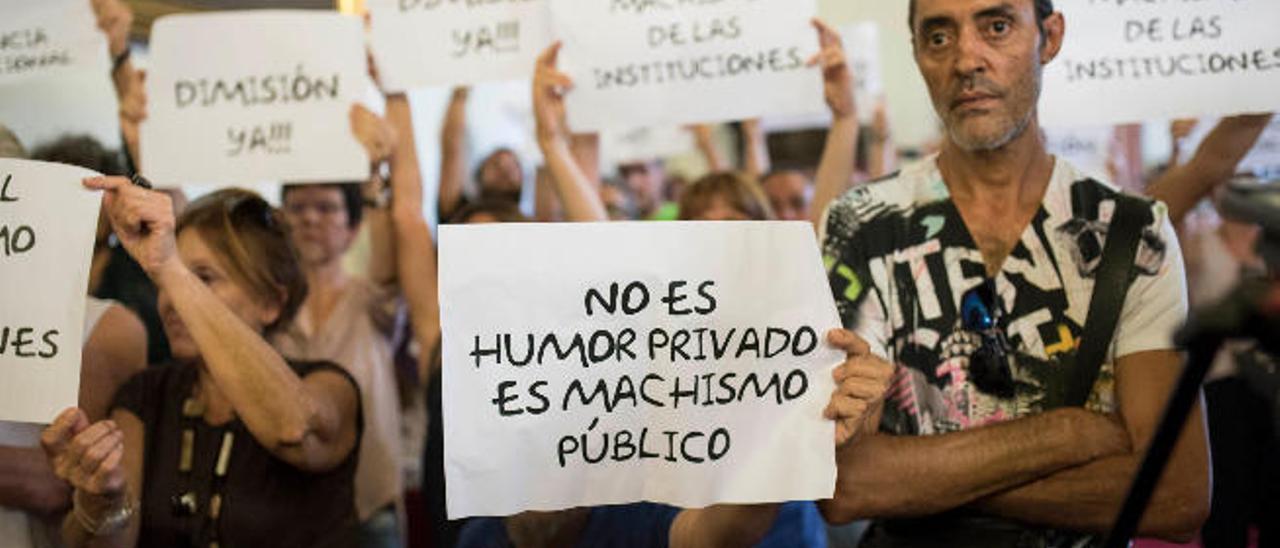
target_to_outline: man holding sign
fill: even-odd
[[[878,435],[868,435],[841,451],[837,495],[824,509],[829,520],[839,522],[868,517],[891,518],[875,523],[864,545],[1084,546],[1111,527],[1181,365],[1171,337],[1187,309],[1181,252],[1163,206],[1126,197],[1047,154],[1036,114],[1042,73],[1059,52],[1067,24],[1049,0],[913,0],[910,21],[916,60],[947,133],[942,152],[886,181],[849,192],[828,211],[824,249],[843,322],[856,328],[868,356],[898,364]],[[1188,423],[1141,527],[1141,534],[1185,541],[1195,534],[1208,511],[1208,453],[1199,411]],[[1108,240],[1128,238],[1137,249],[1134,260],[1114,262]],[[1123,304],[1090,298],[1111,283]],[[1115,330],[1098,327],[1109,309]]]

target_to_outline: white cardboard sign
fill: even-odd
[[[0,0],[0,85],[0,124],[9,128],[29,150],[64,134],[90,134],[108,148],[117,148],[120,143],[116,95],[110,79],[110,62],[105,36],[97,29],[89,0]]]
[[[500,2],[464,2],[437,0],[370,0],[368,4],[372,21],[372,42],[382,82],[388,90],[397,91],[435,85],[469,85],[489,81],[526,80],[532,76],[537,55],[552,42],[546,0],[516,0]]]
[[[884,84],[880,45],[879,25],[873,21],[859,21],[840,28],[847,61],[853,72],[855,103],[860,124],[870,124],[873,120],[877,102],[884,93]],[[767,132],[793,131],[818,128],[825,129],[831,125],[832,118],[828,109],[824,108],[820,111],[808,115],[783,117],[767,115],[761,120]]]
[[[669,223],[517,224],[441,227],[441,297],[447,502],[450,518],[648,501],[693,508],[719,503],[752,503],[829,498],[834,491],[834,424],[821,417],[835,385],[829,373],[844,357],[825,343],[825,331],[840,325],[810,225],[778,222]]]
[[[1189,117],[1212,116],[1272,110],[1280,106],[1280,35],[1275,30],[1280,18],[1280,3],[1273,0],[1208,0],[1192,2],[1141,2],[1110,0],[1066,0],[1055,4],[1066,19],[1066,35],[1061,53],[1045,69],[1040,115],[1044,126],[1090,126]]]
[[[560,59],[562,68],[576,83],[566,99],[570,126],[579,131],[733,121],[769,115],[782,116],[822,112],[823,106],[821,75],[817,69],[805,66],[809,57],[818,51],[817,35],[810,23],[816,11],[815,0],[727,0],[716,2],[682,2],[549,0],[553,30],[564,43]]]
[[[0,304],[0,405],[0,421],[48,423],[63,409],[77,405],[85,299],[101,194],[84,189],[81,179],[98,175],[86,169],[58,164],[0,158]]]
[[[360,20],[335,13],[300,11],[251,11],[168,16],[155,21],[151,41],[151,69],[146,80],[150,114],[141,131],[143,172],[156,183],[175,186],[191,183],[246,184],[260,181],[311,182],[363,180],[368,174],[368,158],[349,128],[349,109],[365,95],[367,66]]]
[[[105,36],[98,31],[89,0],[0,0],[0,75],[0,86],[10,85],[29,78],[40,78],[80,72],[101,67],[104,61],[109,61]]]

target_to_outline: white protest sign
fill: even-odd
[[[372,22],[372,42],[380,77],[387,90],[394,91],[436,85],[469,85],[482,82],[531,78],[538,54],[551,43],[546,0],[510,0],[499,2],[463,2],[454,0],[368,0]]]
[[[0,158],[0,304],[0,394],[0,421],[48,423],[63,409],[77,405],[85,299],[100,200],[99,193],[85,190],[81,179],[98,175],[86,169],[58,164]]]
[[[1055,4],[1066,19],[1066,37],[1060,54],[1045,69],[1040,113],[1043,126],[1086,126],[1274,110],[1280,103],[1280,35],[1275,31],[1280,18],[1280,3],[1273,0],[1206,0],[1191,2],[1160,2],[1121,0],[1065,0]]]
[[[553,29],[564,44],[560,59],[562,69],[574,79],[575,86],[566,99],[570,126],[579,131],[731,121],[770,115],[799,115],[823,110],[821,74],[806,65],[807,58],[818,51],[817,35],[810,22],[815,13],[815,0],[725,0],[717,2],[687,2],[550,0]]]
[[[834,424],[821,417],[835,385],[829,372],[845,357],[825,343],[825,332],[840,325],[811,226],[801,223],[764,222],[672,223],[519,224],[441,227],[441,297],[447,502],[450,518],[632,502],[645,500],[687,507],[827,498],[834,492]]]
[[[689,130],[679,127],[665,126],[661,127],[637,128],[625,131],[613,130],[601,132],[601,154],[605,165],[654,160],[678,155],[694,150],[694,139]]]
[[[156,183],[167,185],[194,183],[244,184],[260,181],[312,182],[362,180],[368,175],[368,158],[350,130],[349,109],[365,95],[367,66],[360,20],[335,13],[307,11],[249,11],[167,16],[155,21],[151,38],[151,69],[146,80],[150,114],[141,131],[143,172]]]
[[[872,21],[862,21],[850,24],[840,28],[847,61],[853,73],[855,102],[860,123],[868,124],[872,123],[877,102],[884,93],[884,83],[880,49],[880,36],[878,24]],[[763,127],[770,132],[792,131],[819,128],[826,128],[830,126],[832,118],[828,109],[823,107],[822,111],[803,116],[791,117],[765,116],[762,120]]]
[[[97,28],[89,0],[0,0],[0,72],[0,124],[10,129],[29,150],[64,134],[90,134],[109,148],[117,148],[120,142],[116,98],[110,75],[111,66],[105,37]]]
[[[873,117],[876,101],[884,93],[884,89],[879,42],[879,26],[874,22],[859,22],[843,28],[842,32],[847,58],[854,75],[855,91],[855,98],[860,121],[870,123]]]
[[[1110,126],[1087,128],[1044,128],[1046,139],[1046,149],[1060,160],[1065,160],[1084,174],[1102,181],[1111,181],[1108,165],[1115,130]]]
[[[98,31],[89,0],[0,0],[0,64],[0,86],[7,86],[25,79],[71,74],[101,67],[104,61],[109,62],[105,35]]]

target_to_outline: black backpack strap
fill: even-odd
[[[1087,402],[1112,341],[1124,303],[1146,221],[1150,219],[1150,205],[1144,200],[1120,193],[1115,196],[1115,206],[1099,265],[1094,276],[1095,283],[1076,359],[1076,366],[1068,378],[1065,406],[1081,407]]]

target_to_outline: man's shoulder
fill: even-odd
[[[1146,196],[1130,192],[1106,180],[1085,174],[1064,159],[1057,159],[1058,165],[1055,174],[1056,183],[1060,188],[1056,191],[1061,194],[1058,198],[1062,210],[1060,214],[1068,215],[1074,219],[1109,224],[1120,199],[1133,204],[1133,210],[1141,210],[1145,218],[1139,223],[1151,229],[1159,229],[1161,225],[1168,222],[1167,209],[1163,203]]]
[[[919,207],[946,199],[947,195],[946,188],[937,169],[934,158],[930,157],[905,167],[897,172],[850,189],[835,200],[829,207],[822,227],[825,235],[847,238],[876,224],[879,220],[904,215]]]

